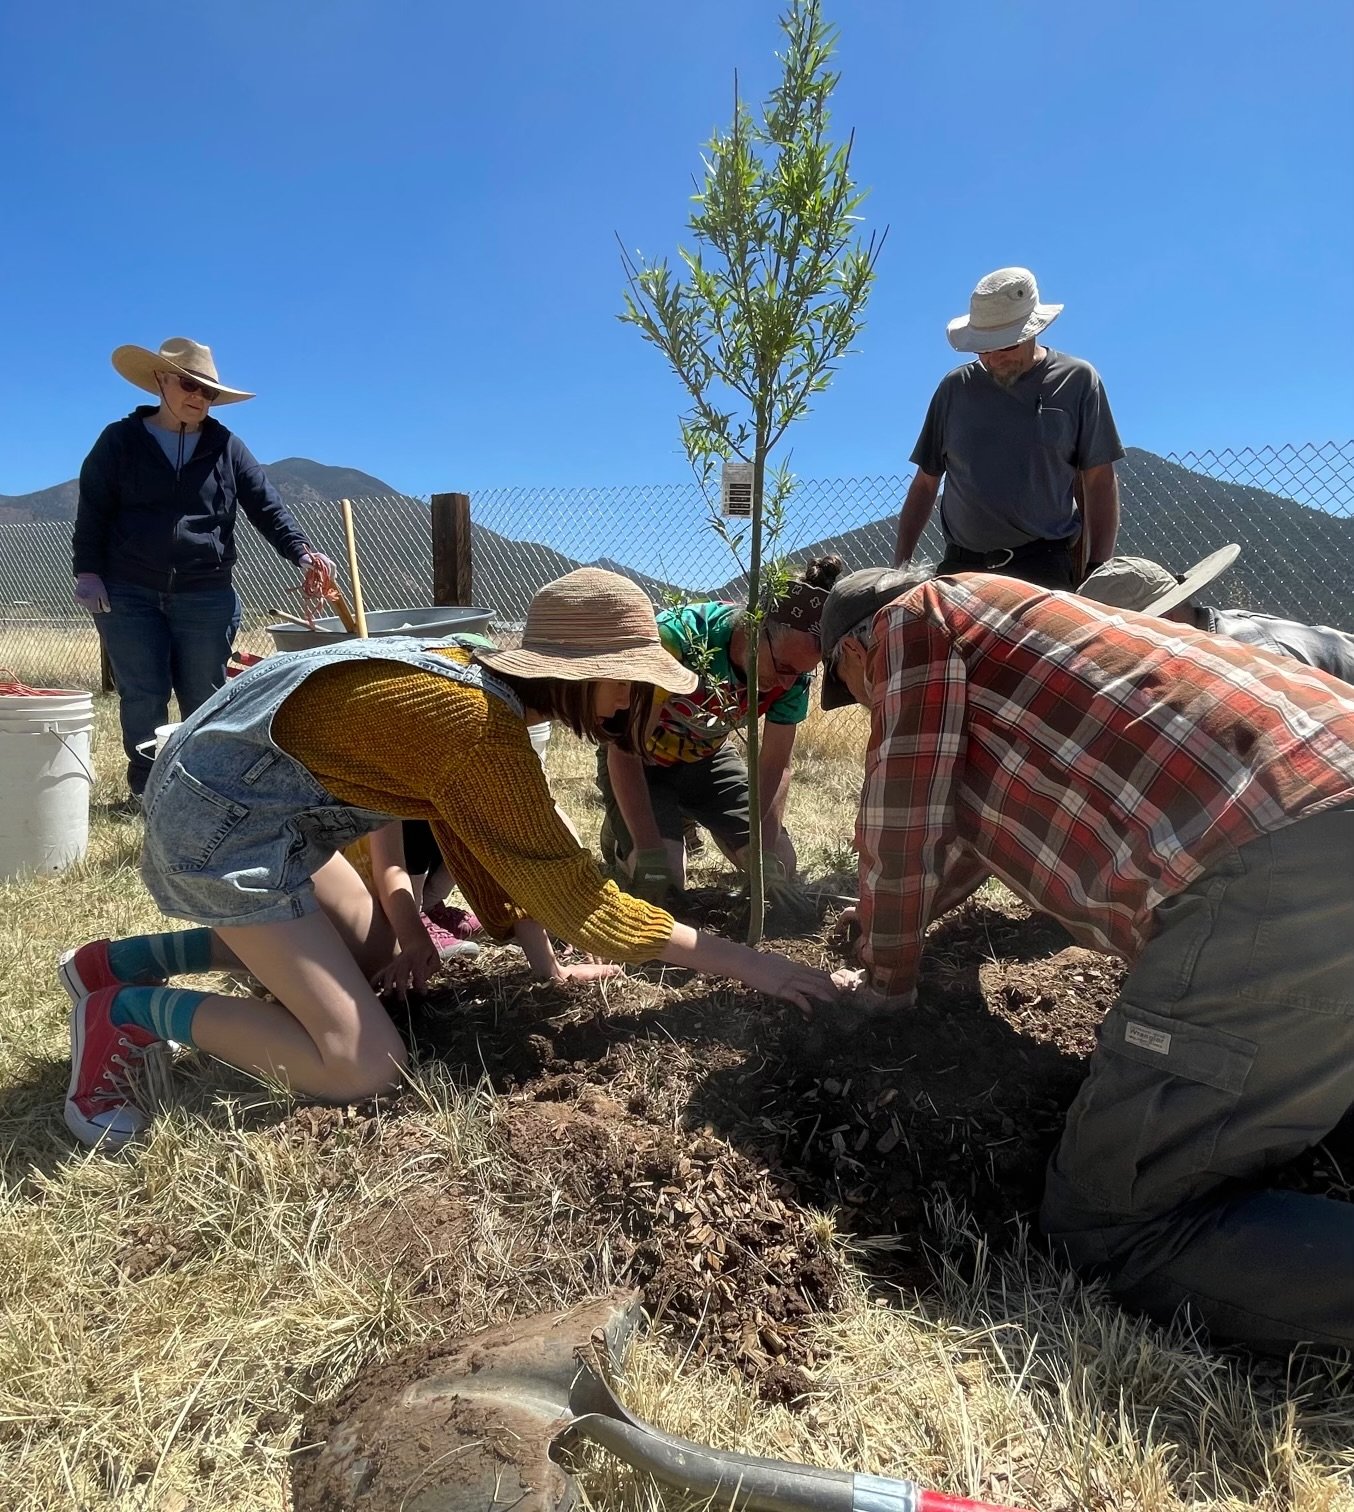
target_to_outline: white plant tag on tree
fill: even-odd
[[[721,477],[721,511],[724,518],[751,519],[753,510],[754,464],[746,462],[727,462],[723,465]]]

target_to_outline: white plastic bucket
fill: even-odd
[[[156,726],[153,739],[138,743],[136,748],[139,753],[150,756],[153,760],[160,752],[169,736],[179,727],[179,722]]]
[[[533,747],[544,769],[552,728],[551,721],[545,721],[528,726],[528,733]]]
[[[0,882],[28,873],[55,873],[83,855],[88,845],[90,794],[93,783],[90,750],[94,700],[90,692],[61,690],[40,693],[0,695]]]

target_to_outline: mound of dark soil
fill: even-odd
[[[935,1282],[927,1223],[937,1200],[960,1199],[992,1246],[1000,1248],[1037,1209],[1045,1164],[1081,1080],[1099,1022],[1124,978],[1119,963],[1073,945],[1059,925],[1014,903],[1007,910],[972,901],[932,929],[916,1008],[871,1019],[845,1005],[819,1011],[810,1019],[725,984],[667,969],[599,989],[537,985],[508,951],[457,967],[437,993],[409,1007],[403,1028],[418,1056],[439,1058],[474,1084],[486,1076],[503,1098],[495,1114],[507,1154],[495,1181],[530,1198],[566,1203],[577,1230],[594,1231],[652,1315],[667,1319],[695,1357],[738,1368],[767,1399],[794,1405],[806,1399],[815,1362],[804,1320],[836,1306],[843,1291],[832,1232],[853,1236],[878,1280],[923,1291]],[[372,1252],[415,1257],[435,1279],[437,1245],[462,1243],[468,1225],[463,1195],[433,1191],[398,1210],[372,1212]],[[379,1110],[299,1110],[293,1120],[321,1139],[378,1137],[398,1154],[403,1136],[398,1103]],[[1344,1170],[1354,1171],[1354,1133],[1346,1129],[1279,1176],[1285,1184],[1349,1199]],[[183,1252],[164,1234],[128,1233],[128,1273],[179,1263]],[[775,947],[806,961],[834,964],[826,927],[809,938],[773,940]],[[712,892],[686,911],[699,922],[728,925],[736,904]],[[381,1368],[408,1377],[428,1363],[414,1356]],[[345,1397],[346,1412],[366,1388],[365,1376]]]
[[[833,1303],[833,1268],[816,1214],[830,1213],[836,1230],[871,1241],[871,1265],[882,1280],[923,1289],[935,1280],[927,1250],[927,1214],[938,1195],[962,1200],[991,1244],[1000,1246],[1037,1211],[1045,1165],[1085,1070],[1097,1026],[1117,995],[1125,970],[1118,962],[1073,945],[1061,926],[1013,901],[1006,910],[974,901],[946,917],[930,933],[917,1006],[895,1016],[865,1019],[847,1005],[819,1010],[808,1023],[795,1011],[687,973],[664,971],[662,1000],[625,988],[607,993],[534,984],[521,969],[489,975],[466,967],[450,987],[412,1009],[406,1028],[419,1055],[435,1055],[510,1096],[509,1135],[524,1164],[594,1206],[600,1226],[618,1219],[631,1244],[630,1273],[650,1308],[692,1325],[696,1351],[725,1357],[768,1386],[805,1362],[796,1342],[796,1320]],[[1348,1139],[1334,1139],[1283,1174],[1285,1184],[1347,1197]],[[771,940],[775,948],[815,964],[835,960],[825,927],[809,938]],[[687,916],[700,923],[724,925],[738,905],[714,891],[689,899]]]

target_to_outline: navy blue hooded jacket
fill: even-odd
[[[81,468],[73,545],[74,573],[95,573],[105,579],[163,591],[229,586],[236,555],[234,534],[238,506],[284,559],[297,563],[308,547],[294,519],[244,443],[213,418],[203,420],[193,456],[178,470],[143,423],[157,408],[148,404],[104,429]]]

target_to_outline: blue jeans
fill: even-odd
[[[120,718],[130,792],[139,796],[144,790],[153,758],[136,750],[138,744],[153,740],[156,727],[167,722],[170,692],[178,699],[181,717],[186,718],[225,683],[227,662],[240,622],[240,602],[232,586],[166,593],[132,584],[108,582],[109,613],[94,615],[113,671],[120,702]]]

